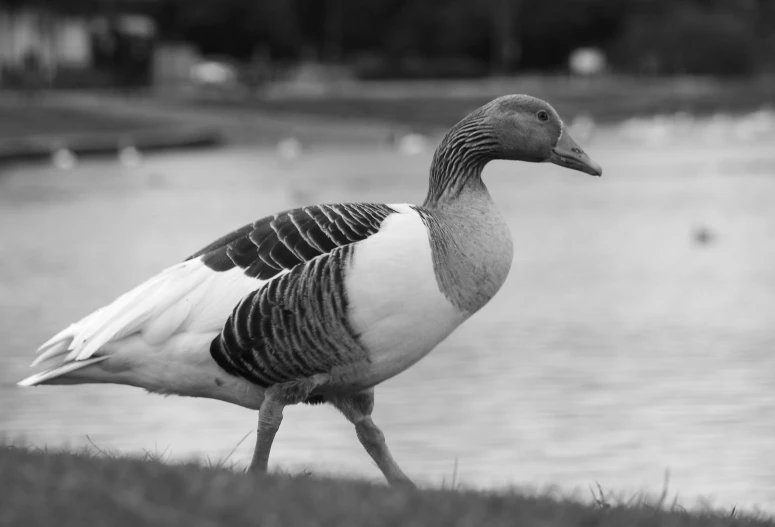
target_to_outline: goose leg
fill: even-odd
[[[264,399],[259,408],[259,418],[256,444],[253,457],[249,468],[249,472],[263,473],[267,472],[269,456],[273,441],[282,421],[284,407],[288,405],[294,405],[307,399],[315,388],[325,384],[330,376],[326,374],[320,374],[310,377],[275,385],[267,389],[264,395]]]
[[[404,486],[414,488],[415,486],[400,468],[392,456],[385,441],[385,437],[383,433],[372,420],[371,415],[374,404],[374,392],[372,388],[358,393],[337,397],[331,400],[332,404],[341,411],[348,420],[355,425],[357,437],[365,449],[380,469],[387,480],[391,485]]]
[[[256,444],[253,457],[249,467],[249,472],[263,473],[267,473],[268,461],[270,452],[275,435],[282,421],[284,405],[276,401],[269,397],[266,397],[260,406]]]

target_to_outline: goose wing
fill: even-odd
[[[180,263],[168,268],[54,336],[40,347],[34,365],[64,355],[64,361],[57,366],[62,368],[73,362],[107,355],[127,337],[139,334],[150,345],[157,345],[182,332],[217,335],[241,300],[274,279],[303,264],[337,249],[365,239],[378,231],[383,220],[396,211],[386,204],[337,204],[298,208],[269,216],[247,225],[217,240]]]

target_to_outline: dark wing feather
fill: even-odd
[[[387,216],[397,212],[389,206],[380,204],[341,204],[304,207],[269,216],[241,228],[209,245],[188,259],[200,258],[211,270],[222,272],[239,267],[248,276],[270,281],[248,295],[237,305],[220,333],[212,342],[210,352],[215,361],[228,373],[243,377],[259,385],[266,386],[329,371],[333,368],[363,359],[364,352],[348,323],[346,297],[343,288],[345,269],[351,256],[351,245],[376,233]],[[284,270],[291,271],[275,279]]]
[[[387,205],[379,204],[339,204],[313,206],[289,210],[264,218],[238,229],[214,242],[187,259],[201,258],[204,265],[217,272],[227,271],[237,267],[243,269],[246,275],[263,280],[271,279],[282,271],[291,269],[302,263],[307,262],[323,254],[328,254],[335,249],[365,239],[378,231],[383,220],[396,211]]]

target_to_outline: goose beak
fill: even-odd
[[[601,166],[591,159],[575,142],[564,129],[557,144],[552,150],[549,160],[551,163],[568,168],[581,171],[591,175],[598,176],[602,176],[602,170]]]

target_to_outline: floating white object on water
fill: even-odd
[[[398,152],[404,155],[416,155],[421,153],[427,149],[428,141],[424,135],[416,133],[410,133],[402,136],[398,141],[397,146]]]
[[[118,153],[118,159],[121,164],[127,167],[132,168],[139,166],[143,161],[142,155],[138,149],[134,146],[127,146],[120,149]]]
[[[74,152],[65,147],[55,148],[52,154],[52,164],[57,168],[61,170],[69,170],[75,167],[78,161]]]
[[[302,146],[299,140],[294,137],[282,139],[277,145],[276,152],[278,157],[287,161],[294,160],[301,156]]]

